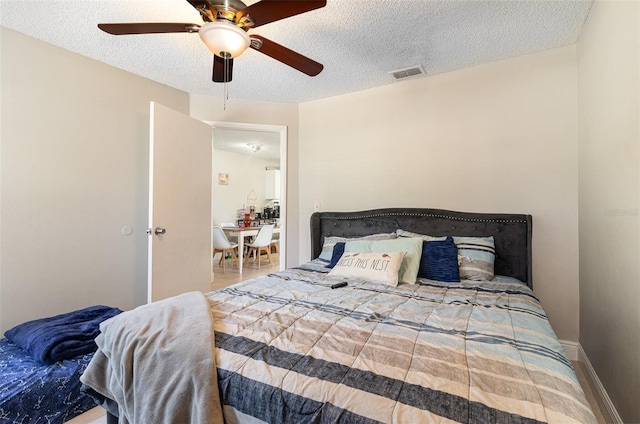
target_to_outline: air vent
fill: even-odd
[[[402,80],[422,76],[427,74],[421,66],[416,66],[408,68],[401,69],[389,72],[395,80]]]

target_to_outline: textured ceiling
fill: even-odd
[[[214,128],[214,145],[215,149],[228,151],[240,154],[253,156],[264,160],[278,162],[280,158],[280,134],[271,132],[255,131],[238,130],[219,128]],[[258,143],[262,146],[258,152],[252,152],[248,144]]]
[[[427,76],[542,50],[575,43],[591,6],[592,0],[433,0],[329,0],[324,8],[265,25],[248,32],[266,37],[324,64],[324,71],[313,79],[250,48],[235,60],[233,81],[228,85],[229,97],[259,100],[303,102],[394,83],[389,71],[420,65],[425,69]],[[97,28],[97,23],[136,22],[181,22],[202,23],[199,13],[184,0],[0,0],[0,24],[33,37],[190,93],[219,96],[223,95],[223,85],[211,83],[212,56],[196,34],[165,34],[117,36],[108,35]],[[248,6],[256,1],[244,1]]]

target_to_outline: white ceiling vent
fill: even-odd
[[[395,80],[402,80],[426,75],[426,73],[421,65],[412,67],[401,69],[389,72]]]

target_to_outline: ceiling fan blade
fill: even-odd
[[[214,54],[213,71],[213,76],[212,78],[213,82],[221,82],[223,83],[232,81],[233,62],[233,58],[224,59]]]
[[[245,17],[249,19],[249,22],[244,23],[243,26],[249,28],[253,28],[279,20],[324,7],[326,4],[326,0],[262,0],[240,11],[236,15],[236,23],[242,23],[242,18]]]
[[[101,23],[97,26],[102,30],[110,34],[115,35],[143,34],[164,33],[180,33],[185,32],[189,33],[198,32],[200,25],[189,23],[106,23]]]
[[[252,48],[310,76],[317,76],[323,69],[323,65],[303,55],[261,36],[252,34],[250,37],[252,40],[251,46]]]

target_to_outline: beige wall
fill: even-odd
[[[593,6],[578,43],[579,133],[579,226],[580,248],[580,343],[623,421],[629,423],[640,422],[640,361],[637,356],[640,351],[640,147],[640,7],[637,1],[598,1]]]
[[[553,326],[560,339],[578,340],[578,284],[576,76],[575,47],[571,46],[482,66],[307,103],[300,104],[300,232],[301,260],[308,260],[310,253],[308,223],[315,202],[320,202],[322,210],[354,210],[399,206],[428,207],[467,211],[529,213],[533,215],[534,289],[549,314]]]
[[[1,44],[1,184],[0,264],[0,331],[27,320],[52,315],[95,304],[106,304],[128,309],[146,302],[146,227],[148,204],[148,160],[149,102],[153,100],[188,114],[189,105],[187,94],[44,43],[5,28],[0,28]],[[126,225],[135,229],[132,235],[124,236],[121,230]]]
[[[212,96],[190,95],[190,115],[196,119],[219,122],[287,126],[287,156],[286,231],[286,267],[299,264],[298,253],[299,232],[308,232],[308,225],[299,228],[298,201],[298,105],[293,103],[255,101],[238,99],[234,99],[231,91],[231,98],[227,101],[225,110],[222,98]]]

